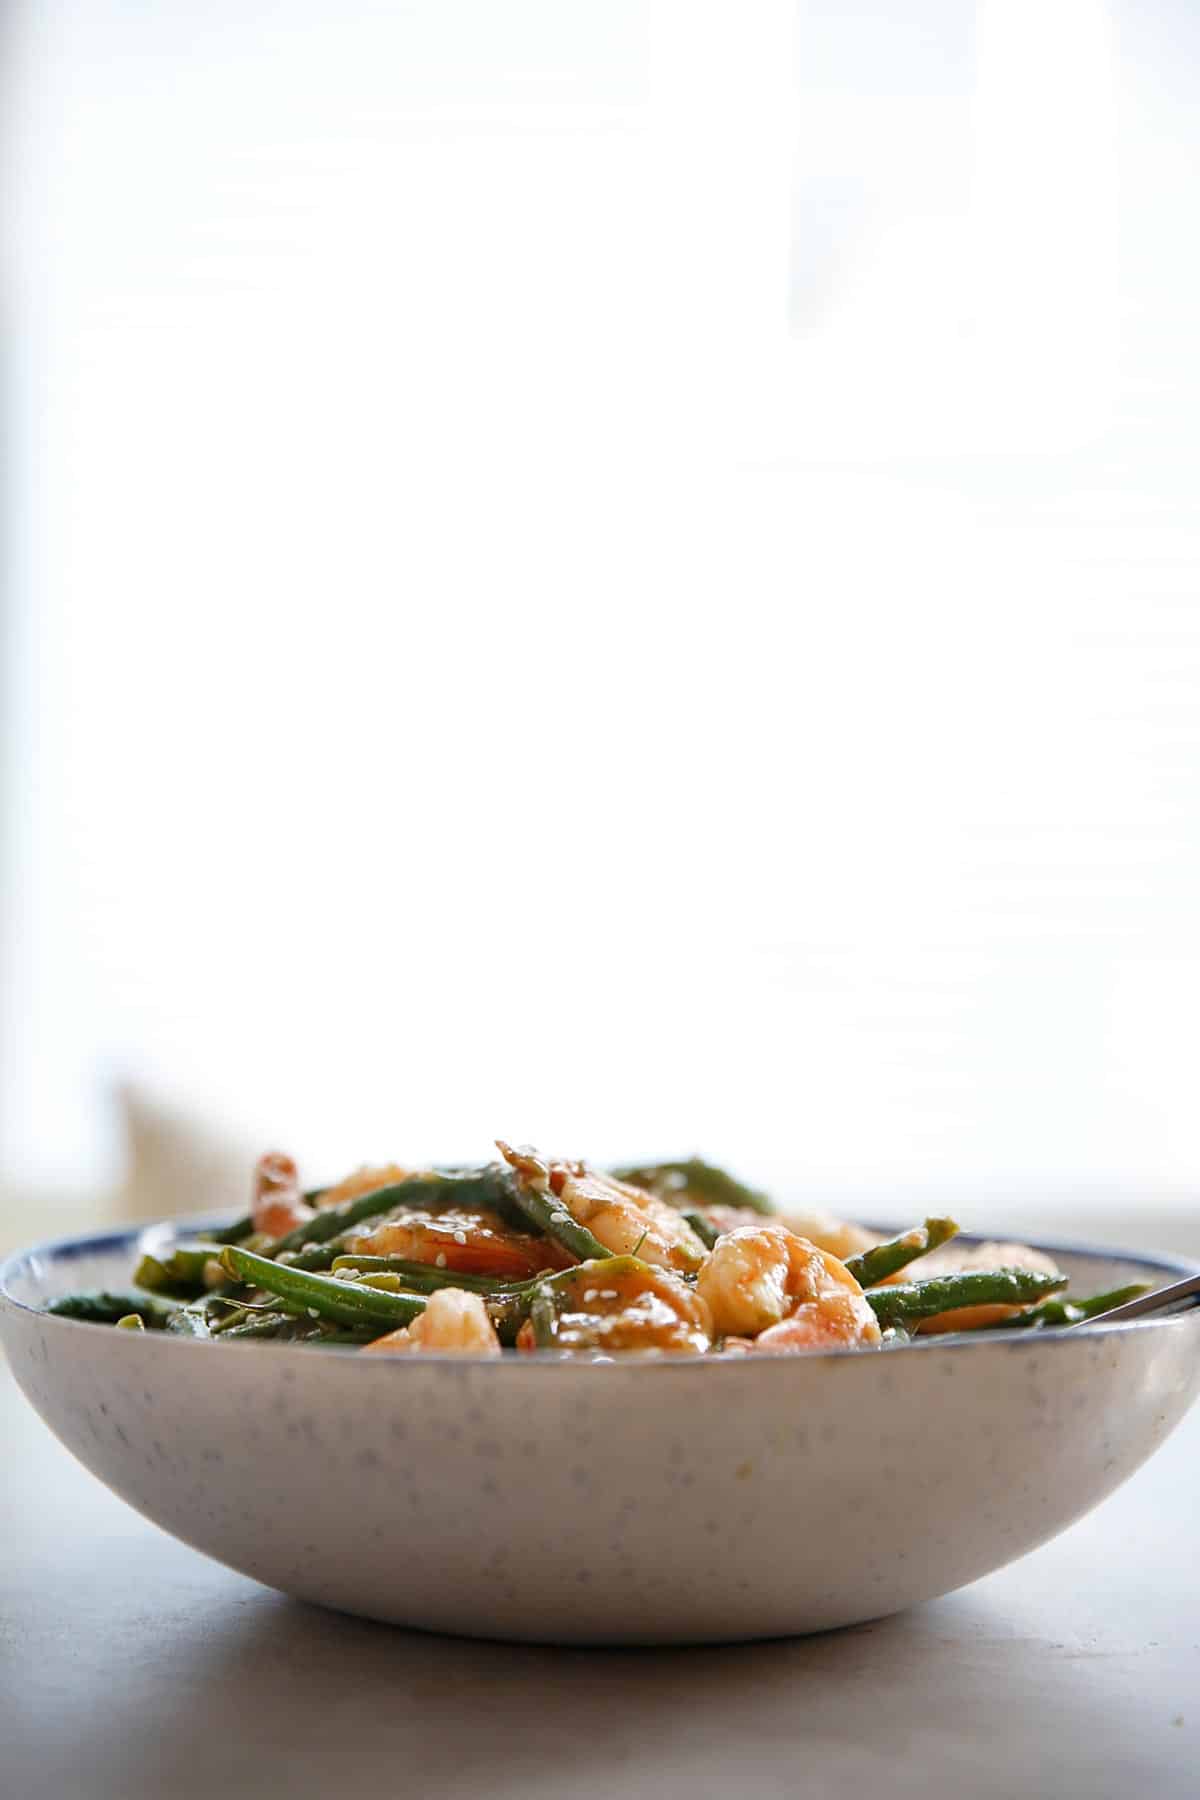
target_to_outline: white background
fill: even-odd
[[[411,4],[22,0],[11,16],[3,96],[11,335],[0,938],[0,1171],[14,1193],[111,1182],[122,1159],[111,1089],[129,1076],[182,1099],[219,1132],[294,1145],[316,1173],[374,1156],[482,1156],[494,1132],[597,1158],[699,1148],[767,1183],[828,1198],[930,1192],[1156,1196],[1193,1208],[1200,1158],[1197,1103],[1200,699],[1196,189],[1200,16],[1177,0],[910,0],[740,0],[411,0]]]

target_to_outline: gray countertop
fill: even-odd
[[[648,1800],[740,1795],[935,1796],[1193,1796],[1200,1766],[1200,1567],[1193,1539],[1200,1460],[1200,1407],[1133,1482],[1059,1540],[971,1588],[896,1618],[817,1638],[694,1651],[564,1651],[439,1638],[370,1624],[292,1602],[191,1552],[130,1511],[75,1463],[28,1408],[0,1363],[0,1427],[6,1452],[0,1506],[0,1784],[7,1800],[193,1800],[287,1793],[289,1800],[355,1794],[629,1797]]]

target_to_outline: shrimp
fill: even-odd
[[[719,1238],[700,1273],[696,1286],[698,1295],[708,1303],[715,1332],[737,1340],[732,1347],[769,1351],[817,1347],[874,1345],[881,1341],[881,1330],[858,1282],[835,1256],[779,1224],[743,1225]],[[752,1347],[740,1342],[753,1338]]]
[[[708,1306],[688,1283],[668,1271],[653,1268],[630,1256],[586,1263],[552,1282],[554,1313],[552,1344],[556,1349],[600,1352],[653,1351],[677,1354],[702,1354],[711,1347],[712,1327]],[[527,1319],[516,1339],[520,1351],[539,1347],[533,1324]]]
[[[890,1281],[899,1282],[939,1275],[1000,1268],[1016,1268],[1054,1275],[1062,1273],[1051,1257],[1033,1247],[1018,1243],[987,1242],[974,1245],[953,1244],[923,1257],[919,1263],[898,1272]],[[916,1327],[918,1334],[934,1334],[991,1328],[1028,1308],[1022,1306],[998,1303],[956,1308],[922,1320]]]
[[[270,1152],[260,1157],[255,1167],[251,1211],[254,1232],[271,1239],[279,1238],[315,1216],[312,1208],[305,1203],[301,1193],[297,1166],[293,1159],[279,1152]]]
[[[391,1255],[464,1273],[527,1279],[543,1271],[568,1266],[571,1258],[554,1241],[513,1231],[496,1212],[458,1207],[435,1211],[403,1207],[378,1224],[347,1238],[346,1249],[349,1254]]]
[[[695,1274],[705,1261],[705,1246],[675,1208],[652,1195],[589,1167],[584,1162],[546,1161],[531,1150],[515,1150],[499,1141],[499,1150],[524,1183],[550,1191],[577,1223],[586,1227],[606,1249],[619,1256],[636,1254],[644,1263],[680,1274]]]
[[[499,1356],[502,1346],[480,1295],[446,1287],[432,1293],[422,1314],[408,1326],[400,1328],[364,1346],[366,1352]]]
[[[366,1193],[403,1182],[411,1176],[413,1171],[394,1164],[378,1166],[363,1166],[334,1186],[324,1190],[317,1196],[317,1206],[322,1209],[335,1206]]]

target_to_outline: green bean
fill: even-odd
[[[302,1316],[321,1317],[344,1326],[361,1327],[376,1322],[395,1328],[412,1322],[426,1307],[422,1296],[388,1293],[356,1283],[291,1268],[234,1246],[225,1246],[219,1259],[228,1275],[276,1295],[285,1310]]]
[[[269,1248],[269,1254],[274,1258],[287,1251],[299,1251],[323,1243],[362,1221],[386,1211],[405,1198],[404,1189],[410,1185],[406,1182],[387,1184],[336,1206],[320,1210],[314,1216],[277,1240]]]
[[[391,1327],[380,1323],[361,1329],[336,1327],[323,1320],[315,1322],[281,1311],[262,1314],[243,1320],[221,1335],[221,1342],[268,1339],[301,1345],[360,1347],[387,1333]]]
[[[581,1261],[607,1258],[612,1254],[587,1228],[575,1221],[563,1203],[551,1192],[517,1181],[513,1196],[517,1205],[539,1232],[554,1239]]]
[[[951,1218],[927,1218],[922,1226],[914,1227],[899,1236],[845,1259],[845,1267],[864,1288],[875,1286],[892,1274],[953,1238],[961,1228]]]
[[[277,1259],[282,1265],[310,1272],[320,1272],[330,1269],[348,1241],[355,1235],[355,1228],[351,1227],[323,1244],[310,1245],[299,1251],[282,1252]],[[272,1253],[265,1249],[264,1254]]]
[[[613,1171],[618,1179],[645,1189],[676,1206],[696,1196],[708,1203],[743,1208],[766,1214],[772,1214],[776,1209],[767,1195],[744,1184],[724,1170],[698,1157],[649,1165],[628,1165]]]
[[[213,1295],[216,1304],[206,1310],[205,1315],[213,1336],[221,1336],[242,1323],[252,1322],[255,1317],[279,1310],[271,1302],[259,1301],[252,1302],[245,1297],[247,1291],[243,1283],[227,1284],[236,1289],[242,1298],[235,1300],[226,1295]]]
[[[521,1327],[528,1316],[531,1302],[531,1290],[525,1289],[485,1296],[485,1304],[489,1317],[502,1345],[513,1346]]]
[[[287,1329],[293,1327],[296,1322],[293,1315],[283,1312],[272,1312],[255,1315],[232,1316],[233,1322],[214,1336],[220,1335],[221,1341],[230,1340],[272,1338],[288,1334]]]
[[[167,1258],[160,1258],[148,1253],[143,1255],[135,1270],[134,1279],[138,1286],[159,1294],[185,1300],[200,1297],[206,1290],[205,1273],[208,1263],[215,1260],[215,1249],[181,1246],[175,1248]]]
[[[303,1345],[361,1346],[386,1333],[392,1327],[383,1323],[376,1323],[361,1329],[334,1326],[323,1320],[314,1321],[287,1311],[271,1309],[234,1316],[231,1323],[219,1332],[219,1341],[268,1340]]]
[[[92,1290],[66,1295],[48,1304],[45,1310],[55,1316],[88,1322],[115,1325],[121,1318],[136,1313],[148,1327],[159,1328],[165,1326],[175,1309],[163,1300],[143,1294],[102,1290]]]
[[[1020,1305],[1037,1301],[1067,1285],[1067,1277],[1014,1268],[1004,1268],[993,1271],[969,1271],[907,1283],[868,1289],[864,1295],[882,1326],[903,1325],[963,1307],[992,1304]]]
[[[1035,1328],[1077,1324],[1142,1295],[1149,1291],[1149,1284],[1132,1284],[1109,1292],[1073,1300],[1062,1298],[1050,1299],[1028,1310],[1000,1322],[1002,1328]]]
[[[254,1234],[254,1223],[251,1215],[244,1215],[227,1228],[205,1234],[208,1241],[217,1245],[240,1244]]]
[[[713,1248],[721,1234],[718,1228],[707,1214],[697,1209],[690,1208],[681,1210],[681,1216],[709,1251]]]

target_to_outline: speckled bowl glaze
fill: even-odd
[[[1109,1494],[1152,1453],[1183,1415],[1200,1385],[1200,1310],[1116,1326],[924,1342],[896,1352],[585,1364],[538,1356],[492,1360],[385,1358],[252,1343],[225,1346],[81,1324],[40,1314],[42,1302],[78,1287],[126,1285],[137,1250],[169,1242],[172,1227],[56,1243],[12,1258],[0,1270],[0,1333],[23,1391],[66,1446],[118,1494],[165,1530],[249,1576],[309,1601],[405,1625],[499,1638],[597,1644],[702,1642],[810,1632],[888,1614],[976,1579],[1048,1539]],[[1120,1254],[1054,1250],[1080,1291],[1175,1278],[1190,1266]]]

